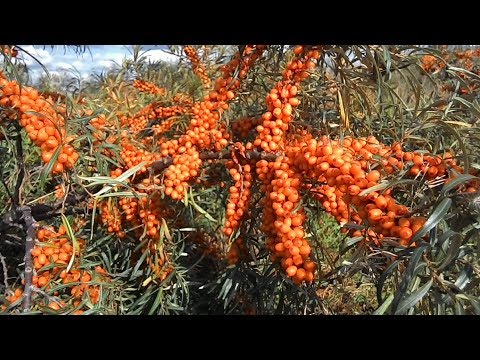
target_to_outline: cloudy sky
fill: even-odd
[[[79,55],[71,48],[66,48],[63,46],[57,46],[52,49],[52,46],[32,45],[18,45],[23,49],[27,51],[42,63],[48,70],[52,74],[58,73],[64,70],[76,70],[85,78],[95,72],[98,73],[113,66],[115,62],[121,65],[123,58],[132,58],[131,45],[90,45],[88,50],[84,53]],[[176,61],[177,57],[164,51],[165,46],[157,45],[144,45],[143,49],[147,51],[145,56],[152,61],[160,60],[169,61]],[[44,71],[40,65],[30,56],[24,54],[23,58],[29,69],[34,82]]]

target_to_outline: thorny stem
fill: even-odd
[[[50,302],[54,302],[58,304],[60,304],[60,300],[59,298],[55,296],[51,296],[42,290],[36,287],[32,286],[31,289],[34,292],[39,294],[43,296]]]
[[[15,186],[13,197],[13,203],[16,208],[20,205],[20,190],[22,186],[24,180],[25,172],[25,167],[23,153],[22,139],[19,125],[16,122],[16,129],[18,132],[15,138],[16,150],[16,157],[17,165],[19,168],[19,172],[17,180]]]
[[[0,252],[0,262],[3,268],[3,272],[4,280],[5,291],[7,290],[8,286],[8,271],[5,259],[5,258]]]
[[[31,214],[31,207],[26,206],[21,209],[23,215],[23,219],[26,229],[27,237],[26,235],[25,254],[25,286],[23,304],[23,311],[26,312],[28,311],[30,307],[32,288],[33,267],[32,252],[34,246],[36,235],[36,223],[34,219]]]

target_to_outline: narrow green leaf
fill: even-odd
[[[392,306],[392,312],[395,313],[401,301],[404,297],[411,282],[414,276],[415,270],[424,253],[430,245],[426,243],[421,243],[413,252],[410,257],[409,262],[402,281],[396,291]]]
[[[49,162],[43,167],[41,172],[39,182],[40,180],[40,187],[44,187],[48,177],[51,173],[53,169],[53,167],[57,160],[62,148],[61,146],[58,146],[51,158]]]
[[[215,223],[217,222],[208,212],[203,209],[197,204],[195,202],[193,198],[193,197],[192,193],[190,197],[190,202],[193,207],[199,212],[206,217],[206,218]]]
[[[163,298],[163,289],[161,288],[159,288],[157,295],[148,313],[150,315],[154,314],[154,313],[158,307],[159,307],[162,302]]]
[[[80,251],[79,245],[74,233],[67,218],[64,214],[61,214],[62,222],[64,226],[66,229],[66,233],[69,238],[72,242],[74,250],[67,266],[66,272],[69,272],[73,265],[75,257],[75,254]]]
[[[447,192],[461,184],[468,181],[475,179],[480,180],[477,176],[472,175],[468,174],[460,174],[446,185],[443,187],[440,193],[440,196],[445,196]]]
[[[446,256],[443,262],[437,267],[437,271],[440,272],[447,268],[450,263],[456,259],[458,255],[460,247],[462,243],[462,236],[458,233],[454,233],[451,238],[450,245],[448,248],[448,251]]]
[[[382,294],[383,287],[386,280],[390,274],[391,273],[398,267],[401,262],[401,260],[395,260],[394,262],[389,265],[381,275],[378,282],[377,287],[377,300],[379,304],[383,303]]]
[[[455,299],[454,303],[455,315],[465,315],[465,309],[464,309],[462,304],[460,300],[459,299]]]
[[[473,272],[473,267],[468,263],[466,263],[464,268],[458,277],[454,284],[455,287],[461,290],[463,290],[468,283],[470,282]]]
[[[339,253],[342,254],[343,254],[349,249],[357,243],[364,239],[364,237],[363,236],[359,236],[357,237],[349,238],[344,241],[340,249]]]
[[[464,173],[468,175],[470,168],[470,161],[469,159],[467,150],[462,137],[455,128],[454,129],[451,125],[440,119],[439,119],[434,120],[439,123],[445,127],[449,133],[451,133],[457,140],[462,151],[464,166]]]
[[[382,190],[403,184],[408,184],[413,183],[416,181],[412,179],[402,179],[400,180],[395,180],[390,182],[386,182],[379,184],[376,185],[362,191],[357,195],[362,196],[363,196],[367,195],[372,192]]]
[[[145,166],[146,162],[143,162],[131,168],[121,175],[115,179],[107,177],[105,181],[106,183],[110,182],[111,183],[120,183],[126,186],[125,180],[134,174],[138,171],[144,166]],[[97,197],[109,191],[113,188],[113,185],[107,185],[92,196]],[[99,176],[97,179],[92,181],[98,181]]]
[[[373,315],[383,315],[388,309],[392,302],[394,298],[394,295],[392,294],[373,312]]]
[[[466,300],[469,301],[472,306],[473,310],[476,315],[480,315],[480,299],[475,297],[471,295],[465,294],[460,294],[456,295],[457,298],[461,298]]]
[[[416,241],[422,237],[426,234],[438,224],[444,217],[446,215],[452,204],[452,198],[444,198],[435,209],[431,214],[425,223],[422,229],[421,229],[414,235],[410,241],[411,244]]]
[[[409,295],[407,298],[400,302],[400,303],[394,314],[397,315],[401,315],[405,313],[406,311],[414,306],[427,294],[433,283],[433,279],[430,279],[425,285]]]

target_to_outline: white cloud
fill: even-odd
[[[55,62],[55,68],[59,69],[63,69],[67,70],[68,69],[72,69],[72,63],[70,63],[59,61],[60,62]]]
[[[85,68],[86,66],[85,62],[78,60],[74,60],[76,61],[73,61],[71,65],[75,68],[80,71],[81,70]]]
[[[92,45],[82,54],[77,54],[71,47],[57,46],[53,47],[49,46],[35,45],[20,45],[20,47],[26,50],[45,66],[51,74],[58,74],[69,73],[73,71],[80,73],[84,79],[94,73],[98,73],[111,68],[115,66],[115,63],[121,65],[125,58],[132,58],[132,45]],[[157,45],[142,46],[142,53],[149,61],[159,61],[174,62],[179,61],[177,57],[162,50],[165,46]],[[36,81],[39,77],[45,73],[42,67],[30,56],[25,53],[21,55],[25,62],[29,70],[32,80]]]
[[[95,68],[111,68],[115,66],[114,62],[111,60],[100,60],[96,62],[98,66]]]
[[[21,48],[28,52],[31,55],[23,54],[23,58],[27,66],[39,66],[37,61],[31,57],[33,56],[45,66],[49,65],[53,59],[52,54],[48,50],[39,47],[35,47],[31,45],[21,46]]]
[[[154,49],[156,50],[151,50],[146,53],[145,57],[151,61],[157,61],[174,62],[178,61],[179,58],[176,56],[166,52],[160,49]]]

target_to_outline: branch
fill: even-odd
[[[236,154],[237,158],[241,156],[249,160],[258,160],[263,159],[269,161],[274,161],[281,154],[275,153],[269,153],[262,151],[253,150],[249,150],[242,154]],[[200,159],[205,160],[213,160],[232,159],[232,151],[236,151],[230,147],[219,152],[209,151],[204,152],[200,153]],[[152,163],[151,168],[153,172],[157,173],[162,171],[173,163],[173,157],[167,157],[160,160],[156,161]]]
[[[16,182],[14,191],[13,200],[14,207],[18,207],[20,203],[20,190],[24,180],[25,172],[25,167],[23,153],[23,148],[22,141],[21,130],[17,122],[15,128],[18,132],[15,137],[16,151],[16,158],[17,164],[19,168],[19,174],[17,178],[17,182]]]
[[[0,252],[0,262],[3,268],[4,281],[5,291],[7,290],[8,286],[8,271],[5,259],[5,258]]]
[[[0,168],[0,180],[2,184],[5,188],[5,190],[8,196],[12,202],[13,204],[13,197],[8,186],[7,185],[4,178],[3,168],[4,167]],[[2,147],[0,150],[0,155],[5,155],[5,151],[6,152]]]
[[[25,284],[23,304],[23,311],[25,312],[29,311],[31,298],[32,288],[33,266],[32,254],[31,253],[34,247],[34,243],[36,236],[36,223],[34,219],[31,214],[31,207],[26,206],[21,209],[23,216],[23,220],[25,225],[27,236],[26,235],[25,254]]]
[[[32,291],[41,295],[45,297],[50,302],[54,302],[60,305],[61,305],[60,299],[56,296],[51,296],[42,290],[36,287],[32,286]]]
[[[77,195],[68,194],[64,200],[60,200],[52,204],[53,205],[40,204],[29,207],[31,213],[30,214],[37,222],[57,217],[61,214],[61,209],[64,204],[70,207],[63,213],[67,215],[72,214],[84,213],[84,209],[75,209],[73,206],[85,200],[89,195],[85,193]],[[14,209],[12,209],[3,216],[0,220],[0,238],[8,230],[12,228],[20,228],[23,226],[19,225],[22,221],[21,217],[23,213],[20,208],[20,213]],[[96,191],[101,190],[101,185],[92,188]]]

